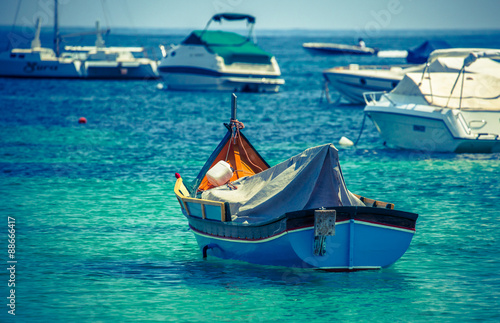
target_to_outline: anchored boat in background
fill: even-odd
[[[236,119],[236,99],[233,93],[233,107],[230,124],[225,124],[227,132],[192,184],[185,184],[181,176],[176,174],[177,179],[174,191],[184,214],[204,256],[211,255],[221,258],[240,260],[256,264],[319,269],[334,271],[348,271],[383,268],[391,265],[405,253],[415,232],[417,214],[394,210],[394,205],[369,199],[353,194],[346,187],[339,163],[337,149],[331,144],[311,148],[273,167],[269,166],[242,133],[243,124]]]
[[[58,15],[58,0],[54,4],[54,49],[41,47],[40,37],[41,27],[40,20],[38,18],[35,36],[31,43],[31,48],[27,49],[21,48],[14,48],[8,51],[0,53],[0,76],[11,77],[40,78],[64,78],[109,79],[155,79],[160,77],[157,71],[157,61],[144,57],[145,50],[141,47],[105,47],[98,21],[96,25],[96,31],[61,36],[59,32]],[[66,46],[62,52],[60,46],[62,39],[91,34],[97,34],[95,46]],[[144,56],[142,57],[135,57],[133,53]]]
[[[434,73],[438,72],[449,73],[457,73],[461,70],[463,63],[463,59],[467,56],[469,52],[460,51],[451,57],[449,54],[450,50],[435,50],[426,64],[412,65],[365,65],[351,64],[348,66],[331,68],[323,71],[323,75],[325,79],[325,90],[330,85],[342,95],[346,99],[355,104],[361,104],[365,102],[363,94],[366,92],[380,92],[385,91],[389,92],[395,88],[407,73],[423,73],[424,71]],[[481,73],[484,69],[481,63],[467,68],[468,72],[473,73],[477,72]],[[483,51],[488,49],[472,49],[470,50]]]
[[[81,61],[66,57],[59,57],[59,43],[56,41],[54,50],[50,48],[45,48],[41,46],[40,38],[41,24],[40,19],[38,19],[34,38],[31,42],[31,48],[13,48],[8,51],[0,53],[0,76],[9,77],[44,78],[82,78],[81,65]],[[55,27],[57,30],[57,23]]]
[[[500,152],[500,63],[496,60],[500,59],[500,50],[447,49],[434,52],[429,58],[430,62],[437,56],[447,56],[452,59],[457,59],[462,63],[458,72],[429,72],[427,68],[422,73],[407,73],[397,87],[389,93],[377,92],[365,93],[366,106],[364,111],[372,120],[386,143],[391,146],[398,148],[440,152],[473,153]]]
[[[193,31],[180,45],[174,46],[167,50],[162,48],[163,56],[159,68],[160,73],[165,83],[169,89],[180,90],[195,90],[249,92],[278,92],[280,85],[284,85],[284,80],[280,78],[281,72],[275,57],[257,46],[252,40],[253,27],[255,23],[255,18],[249,15],[229,13],[223,13],[212,16],[204,30]],[[249,33],[247,37],[232,32],[208,30],[212,21],[220,22],[224,20],[233,21],[246,20],[249,26]]]
[[[313,54],[332,55],[375,55],[378,53],[378,49],[361,46],[340,44],[330,43],[304,43],[303,48]]]
[[[92,79],[155,79],[159,78],[159,74],[157,70],[157,61],[153,59],[147,58],[145,48],[141,47],[106,47],[102,35],[102,31],[97,21],[96,24],[96,37],[95,46],[65,46],[62,57],[81,62],[82,77]],[[142,56],[143,57],[135,57],[134,54]]]
[[[419,68],[419,66],[411,65],[365,65],[351,64],[347,66],[331,68],[323,71],[323,76],[325,80],[325,90],[328,90],[329,84],[342,95],[346,99],[355,104],[360,104],[364,103],[363,93],[367,92],[382,91],[389,91],[396,87],[399,82],[404,76],[406,72]]]

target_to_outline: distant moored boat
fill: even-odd
[[[160,74],[169,89],[182,90],[228,91],[243,92],[278,92],[280,86],[284,84],[284,80],[280,78],[281,72],[275,57],[257,46],[252,40],[253,26],[256,20],[253,16],[242,14],[225,13],[215,15],[210,19],[205,29],[193,31],[180,45],[173,46],[167,50],[163,49],[164,55],[159,67]],[[247,37],[231,32],[207,30],[212,21],[220,22],[223,20],[246,20],[249,25],[249,33]]]
[[[359,46],[339,44],[331,43],[304,43],[303,48],[314,54],[339,55],[376,55],[379,49],[373,48]]]

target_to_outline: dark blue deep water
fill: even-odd
[[[179,171],[186,180],[194,177],[226,131],[222,124],[230,119],[230,93],[174,92],[157,89],[158,81],[39,80],[0,78],[0,255],[0,322],[12,321],[9,314],[8,227],[8,217],[16,219],[15,321],[25,322],[224,321],[342,321],[411,322],[500,321],[500,154],[434,154],[386,149],[372,123],[368,120],[357,148],[338,148],[347,187],[357,194],[394,203],[397,209],[418,213],[417,232],[407,253],[391,267],[377,271],[337,273],[251,265],[239,262],[203,258],[173,195],[174,173]],[[333,105],[321,100],[323,69],[351,63],[370,64],[404,64],[403,58],[311,56],[300,47],[306,41],[355,42],[355,33],[269,32],[259,35],[259,45],[277,56],[286,83],[279,94],[238,94],[238,119],[246,124],[245,134],[271,166],[315,145],[338,142],[342,135],[355,141],[361,126],[364,106]],[[405,50],[429,39],[443,39],[455,47],[500,47],[500,32],[403,32],[377,33],[366,45],[386,50]],[[184,35],[109,35],[107,45],[158,47],[182,40]],[[81,116],[88,118],[87,125],[77,124]],[[50,45],[50,34],[41,40]],[[339,94],[331,91],[334,100]]]

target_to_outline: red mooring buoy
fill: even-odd
[[[84,117],[80,117],[78,121],[79,124],[85,124],[87,123],[87,119]]]

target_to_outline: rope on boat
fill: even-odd
[[[240,136],[240,129],[244,129],[245,127],[243,123],[235,119],[230,121],[232,130],[232,133],[233,143],[236,144],[236,138]]]
[[[250,163],[251,164],[255,167],[259,169],[262,172],[263,171],[262,168],[252,162],[244,146],[243,147],[243,143],[241,137],[240,138],[240,145],[245,153],[245,154],[247,158]]]
[[[14,18],[14,21],[11,28],[10,35],[8,36],[12,36],[15,28],[15,26],[18,16],[22,1],[19,1],[17,6]],[[7,43],[6,50],[7,52],[10,48],[10,46],[14,47],[15,45],[11,43],[14,41],[9,40]]]
[[[239,129],[243,129],[245,127],[243,123],[235,119],[231,119],[230,121],[231,133],[232,133],[231,138],[227,151],[225,159],[226,163],[228,160],[229,152],[231,147],[231,143],[236,144],[236,139],[239,135]]]
[[[252,162],[243,144],[240,133],[240,129],[244,129],[245,127],[243,123],[235,119],[231,119],[232,139],[232,144],[236,144],[236,140],[239,139],[239,142],[240,146],[243,150],[250,164],[251,164],[255,167],[261,171],[263,171],[262,168]],[[228,161],[229,149],[230,151],[231,145],[231,141],[230,143],[226,154],[226,157],[225,161]],[[244,172],[244,170],[235,170],[236,172],[241,171],[239,172]]]
[[[323,94],[324,94],[327,101],[330,105],[332,102],[332,101],[329,94],[329,89],[328,84],[330,83],[326,80],[325,79],[323,91],[321,93],[320,99],[320,103],[322,102]]]
[[[357,145],[360,139],[364,128],[366,117],[366,113],[364,113],[364,115],[361,128],[357,139],[354,145],[355,146],[357,147]]]
[[[329,91],[329,86],[328,88],[329,81],[327,80],[325,80],[324,84],[324,88],[321,93],[320,99],[320,103],[322,103],[323,95],[324,94],[329,104],[338,105],[340,102],[342,98],[342,97],[340,94],[339,96],[335,102],[333,102],[330,96]]]

